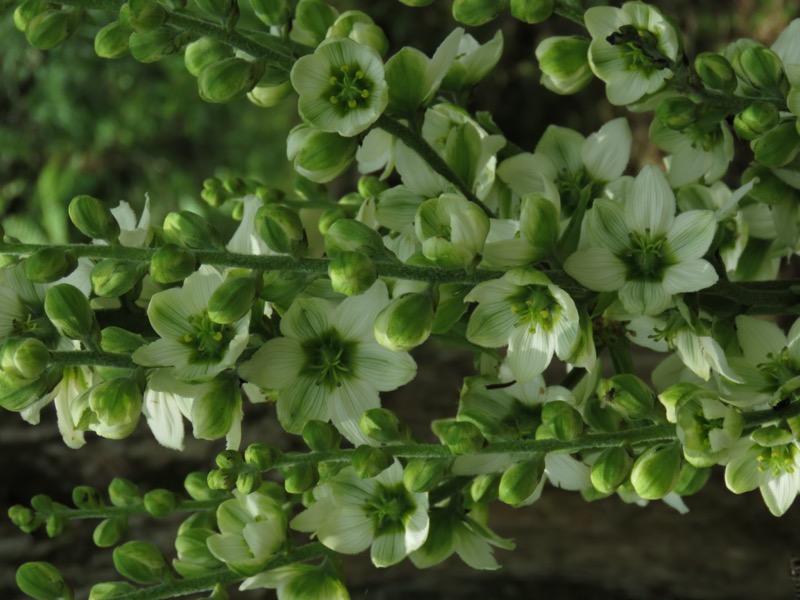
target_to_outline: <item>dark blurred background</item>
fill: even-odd
[[[70,41],[46,53],[29,47],[7,13],[0,23],[0,221],[7,232],[29,242],[79,240],[66,219],[66,205],[75,194],[88,193],[114,204],[125,199],[139,211],[148,192],[157,224],[166,212],[180,208],[207,211],[199,196],[204,177],[245,176],[285,189],[291,183],[291,169],[285,159],[285,134],[297,118],[292,96],[273,109],[260,109],[243,100],[227,105],[204,104],[179,56],[146,66],[128,58],[110,62],[97,57],[92,50],[93,33],[111,18],[84,25]],[[800,555],[800,504],[780,519],[772,518],[756,492],[737,497],[726,491],[720,470],[702,492],[686,500],[691,512],[683,517],[658,501],[644,508],[624,504],[615,498],[587,504],[576,494],[548,488],[539,502],[520,510],[497,506],[491,524],[500,535],[516,538],[516,552],[498,551],[502,572],[473,572],[455,558],[434,569],[418,572],[409,562],[378,572],[364,555],[346,561],[347,580],[353,598],[392,600],[413,596],[416,600],[541,598],[551,600],[669,600],[673,599],[788,600],[796,592],[787,566],[791,557]],[[190,440],[183,454],[159,447],[143,423],[132,438],[119,443],[90,436],[87,446],[74,452],[62,445],[52,408],[47,408],[41,425],[32,428],[12,413],[0,413],[0,508],[27,501],[40,492],[66,503],[74,486],[84,484],[104,488],[115,475],[130,478],[145,490],[157,487],[179,490],[186,472],[209,469],[222,444]],[[586,135],[623,111],[608,105],[599,81],[572,98],[557,96],[542,88],[533,51],[542,38],[579,32],[575,25],[557,17],[533,27],[505,17],[470,32],[483,43],[501,27],[507,48],[499,67],[473,92],[470,110],[490,110],[511,141],[530,151],[548,124],[569,126]],[[797,0],[672,0],[655,3],[680,24],[687,54],[718,49],[737,37],[750,37],[769,45],[800,9]],[[117,579],[108,552],[91,546],[92,524],[73,524],[57,539],[21,533],[0,517],[0,600],[22,597],[12,582],[16,567],[25,560],[47,560],[56,564],[84,598],[91,583]],[[416,352],[420,378],[383,400],[425,438],[430,420],[454,414],[462,375],[471,372],[470,356],[431,343]],[[438,0],[425,9],[411,9],[394,0],[332,2],[338,9],[357,8],[367,11],[385,30],[394,50],[410,44],[430,54],[453,26],[448,0]],[[291,450],[297,442],[280,435],[271,406],[247,405],[244,443],[267,440]],[[149,519],[133,521],[131,537],[151,540],[170,553],[175,529]],[[634,162],[658,161],[658,153],[647,145],[648,115],[629,115],[635,134]],[[334,197],[356,181],[355,172],[332,187]],[[643,373],[652,368],[653,357],[640,357]],[[246,598],[273,598],[272,591],[246,594]],[[735,186],[740,174],[732,170],[728,182]]]

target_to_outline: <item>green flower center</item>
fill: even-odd
[[[527,327],[530,334],[536,333],[537,327],[541,327],[546,331],[551,331],[562,309],[547,288],[534,286],[528,286],[523,288],[517,296],[511,299],[511,310],[517,317],[516,327]]]
[[[785,348],[776,355],[771,353],[767,357],[766,361],[757,365],[758,372],[770,383],[764,391],[770,392],[776,390],[800,374],[800,368],[791,357]]]
[[[329,85],[326,94],[331,104],[343,113],[356,108],[363,107],[367,104],[374,88],[374,84],[356,62],[351,64],[331,68],[331,75],[329,79]]]
[[[336,330],[332,329],[315,340],[307,342],[302,346],[306,356],[305,373],[313,377],[317,385],[324,385],[327,389],[331,390],[342,385],[342,381],[353,376],[353,352],[356,346],[356,342],[343,340]]]
[[[784,472],[790,474],[794,473],[797,456],[800,452],[795,444],[786,444],[788,445],[764,448],[757,457],[758,465],[758,469],[763,472],[770,471],[775,477],[779,476]]]
[[[655,70],[660,70],[669,66],[670,60],[660,49],[658,36],[646,29],[640,29],[631,24],[626,24],[606,38],[610,44],[619,48],[621,58],[628,60],[628,69],[644,71],[648,74]]]
[[[373,494],[364,507],[367,514],[371,517],[376,534],[404,529],[404,521],[415,511],[416,505],[411,495],[401,483],[390,487],[379,484]]]
[[[630,244],[627,252],[621,258],[628,268],[628,280],[648,281],[661,282],[666,268],[675,263],[669,252],[669,245],[664,237],[652,238],[649,232],[642,234],[634,232],[629,234]]]
[[[209,316],[206,308],[200,313],[189,317],[189,324],[192,331],[183,335],[181,342],[191,350],[189,363],[208,363],[219,362],[224,356],[228,349],[230,343],[236,335],[236,330],[232,325],[215,323]]]

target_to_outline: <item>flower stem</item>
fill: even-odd
[[[132,361],[129,356],[99,351],[56,351],[50,353],[49,365],[58,367],[81,366],[96,366],[134,369],[139,366]]]
[[[65,510],[59,510],[58,514],[70,520],[93,519],[103,519],[126,516],[137,514],[148,514],[143,503],[127,506],[107,506],[91,509],[68,508]],[[172,512],[198,512],[203,510],[216,509],[221,502],[231,497],[226,494],[217,499],[197,501],[198,500],[185,500],[180,502]]]

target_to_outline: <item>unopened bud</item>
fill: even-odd
[[[131,434],[135,428],[141,415],[142,401],[142,394],[136,381],[130,377],[121,377],[102,382],[93,387],[89,393],[89,404],[98,419],[106,428],[103,432],[103,436],[112,439],[121,439]]]
[[[359,195],[363,198],[375,197],[388,189],[388,184],[384,181],[374,176],[368,175],[364,175],[359,178],[357,185]]]
[[[371,258],[359,251],[340,251],[331,261],[328,266],[328,274],[334,291],[349,296],[359,295],[370,289],[377,279],[377,269]]]
[[[275,106],[282,100],[290,95],[295,90],[288,79],[268,85],[263,84],[263,78],[247,95],[248,100],[258,107],[265,108],[269,108]]]
[[[501,477],[498,473],[478,474],[473,480],[470,486],[470,496],[474,502],[487,504],[497,499],[499,495],[499,486]]]
[[[329,452],[338,448],[341,441],[341,436],[338,430],[334,426],[329,423],[317,420],[310,420],[303,427],[302,434],[305,444],[312,450],[318,452]]]
[[[466,25],[473,26],[478,26],[489,22],[498,16],[508,5],[508,0],[454,0],[452,7],[452,15],[455,20]]]
[[[69,9],[67,10],[47,10],[36,15],[28,21],[25,30],[26,39],[31,46],[43,50],[52,49],[67,39],[79,25],[82,18],[82,12]]]
[[[406,435],[405,428],[394,413],[387,409],[381,408],[367,410],[362,414],[359,420],[359,427],[364,434],[371,438],[383,443],[387,443],[400,440],[405,439]]]
[[[434,432],[450,450],[452,454],[456,455],[477,452],[482,448],[485,440],[477,426],[470,422],[464,421],[457,421],[450,419],[445,419],[432,422],[432,428]]]
[[[251,0],[250,3],[258,19],[268,26],[277,26],[285,23],[291,13],[291,8],[289,0]]]
[[[791,162],[800,151],[800,137],[793,122],[785,122],[777,125],[750,143],[756,161],[769,168],[778,168],[786,165]]]
[[[52,6],[47,0],[24,0],[15,10],[13,16],[15,26],[20,32],[25,32],[28,24],[32,19]]]
[[[16,573],[16,583],[20,590],[29,596],[37,600],[72,600],[74,596],[73,592],[67,585],[59,571],[52,564],[45,562],[27,562],[20,566]]]
[[[184,54],[184,63],[186,68],[193,76],[198,77],[203,70],[210,65],[232,56],[233,52],[230,46],[212,38],[206,37],[202,37],[187,45]]]
[[[301,220],[297,212],[285,206],[278,204],[268,204],[259,208],[255,217],[255,228],[268,247],[275,252],[291,255],[298,258],[304,254],[308,246],[307,237]]]
[[[2,358],[2,369],[7,372],[14,373],[28,380],[37,378],[48,366],[50,355],[48,348],[39,340],[35,338],[12,338],[5,343],[0,354]]]
[[[385,451],[376,447],[368,445],[360,445],[355,450],[351,456],[351,463],[359,478],[364,479],[376,476],[393,464],[393,457]]]
[[[104,548],[115,546],[124,537],[128,530],[128,522],[126,517],[122,516],[105,519],[96,526],[93,532],[93,542],[97,547]]]
[[[353,162],[358,144],[356,139],[341,136],[336,133],[326,132],[315,130],[304,124],[302,124],[292,129],[287,140],[287,158],[293,162],[296,171],[309,180],[320,183],[325,183],[344,173]]]
[[[111,503],[115,506],[120,507],[126,507],[135,506],[141,503],[141,498],[137,486],[125,478],[115,477],[108,486],[108,492]]]
[[[235,487],[238,476],[238,469],[217,469],[209,472],[207,476],[207,483],[209,488],[213,490],[231,490]]]
[[[330,38],[337,37],[342,38],[347,37],[360,44],[370,46],[381,55],[387,52],[389,45],[387,38],[382,29],[374,23],[371,17],[361,11],[355,10],[350,10],[340,14],[328,30],[326,36]]]
[[[129,8],[129,23],[136,33],[146,33],[156,30],[166,22],[166,10],[155,0],[128,0],[127,4]]]
[[[500,480],[498,495],[500,501],[513,506],[522,503],[534,493],[539,484],[544,473],[544,455],[538,455],[528,460],[516,463],[506,469]]]
[[[553,202],[538,194],[528,194],[522,200],[522,207],[520,217],[520,234],[534,247],[538,249],[543,257],[553,252],[557,243],[560,229],[559,220],[559,211]]]
[[[128,54],[129,42],[129,38],[132,31],[130,25],[117,21],[115,21],[105,26],[95,35],[94,44],[95,53],[101,58],[112,59],[120,58]]]
[[[673,490],[677,494],[681,496],[690,496],[700,491],[706,485],[711,473],[711,468],[699,468],[694,466],[687,462],[684,462],[681,468],[678,480]]]
[[[795,441],[794,433],[775,425],[768,426],[760,427],[750,434],[750,439],[761,446],[768,447],[784,446]]]
[[[579,36],[555,36],[547,38],[538,45],[535,52],[542,72],[541,83],[548,89],[556,93],[564,95],[573,94],[584,88],[594,77],[588,62],[588,51],[590,40]]]
[[[73,489],[72,496],[72,501],[75,506],[80,509],[87,509],[91,510],[101,508],[104,504],[99,491],[95,488],[88,486],[78,486]]]
[[[246,463],[254,466],[263,472],[271,469],[280,456],[281,452],[276,446],[260,443],[254,443],[249,445],[245,451],[244,456]]]
[[[552,433],[555,438],[562,441],[568,441],[576,439],[583,431],[584,422],[579,412],[573,407],[565,401],[551,401],[544,404],[541,417],[543,423]]]
[[[220,234],[204,218],[197,214],[189,211],[170,212],[164,219],[163,230],[165,238],[170,242],[192,249],[213,249],[220,250],[224,249],[225,244]]]
[[[593,464],[591,470],[591,482],[595,489],[602,493],[607,494],[613,493],[619,486],[627,480],[631,472],[633,465],[633,460],[626,450],[620,447],[611,447],[602,451]]]
[[[140,265],[136,262],[114,259],[102,259],[92,268],[91,279],[92,287],[95,294],[100,297],[111,298],[120,297],[135,287],[140,281],[143,274]]]
[[[314,465],[303,463],[286,468],[283,472],[285,479],[284,485],[287,492],[293,494],[302,493],[316,485],[319,479],[319,475],[317,470]]]
[[[159,61],[178,52],[190,38],[189,32],[180,32],[169,27],[162,27],[146,32],[134,31],[129,38],[129,51],[136,60],[143,63],[151,63]]]
[[[212,321],[221,324],[235,323],[249,313],[257,297],[256,280],[252,277],[234,277],[226,280],[213,292],[208,301],[208,314]]]
[[[655,396],[650,388],[638,377],[628,374],[620,374],[606,380],[602,380],[598,388],[598,393],[602,404],[611,408],[627,419],[637,419],[646,417],[652,413],[655,400]]]
[[[552,15],[554,7],[554,0],[510,0],[510,9],[513,17],[526,23],[535,24],[544,21]]]
[[[410,460],[404,470],[403,475],[403,483],[407,490],[413,493],[421,493],[428,492],[439,484],[443,478],[449,466],[449,461],[445,459],[428,459],[416,458]]]
[[[200,397],[193,401],[191,418],[193,426],[193,433],[196,438],[210,440],[219,439],[227,435],[233,423],[234,413],[241,404],[241,392],[239,379],[236,375],[225,373],[218,375],[207,385],[206,392]]]
[[[755,101],[743,111],[736,115],[734,119],[734,127],[740,138],[747,140],[752,140],[770,130],[778,124],[780,120],[780,115],[778,110],[774,103],[767,101]]]
[[[376,341],[384,347],[397,352],[406,352],[424,343],[430,335],[434,316],[432,299],[429,293],[409,293],[394,299],[376,317],[373,328]]]
[[[691,99],[681,96],[667,98],[662,101],[656,110],[656,117],[665,125],[669,128],[675,130],[680,131],[691,125],[696,121],[698,113],[698,106]]]
[[[759,45],[746,48],[734,56],[733,67],[737,74],[741,78],[750,86],[756,90],[760,90],[783,94],[787,83],[780,57],[774,51]]]
[[[112,555],[115,569],[123,576],[137,583],[145,585],[153,584],[165,581],[169,578],[169,569],[165,559],[157,547],[149,543],[138,541],[132,541],[115,548]]]
[[[120,230],[117,222],[108,208],[99,199],[86,195],[78,195],[71,201],[68,210],[71,221],[84,234],[93,239],[114,240],[119,236]]]
[[[694,61],[694,68],[706,88],[728,94],[732,93],[737,88],[737,82],[735,73],[729,61],[722,55],[711,52],[704,52],[697,55]]]
[[[84,340],[93,338],[99,331],[95,316],[85,295],[80,290],[69,284],[58,284],[49,288],[46,293],[44,307],[48,318],[62,335],[71,339]]]
[[[164,489],[155,489],[146,493],[143,499],[145,510],[154,517],[159,518],[165,517],[176,509],[179,503],[179,498],[171,491]]]
[[[101,332],[101,348],[106,352],[117,354],[130,354],[147,342],[141,335],[114,326],[104,328]]]
[[[25,260],[24,265],[26,276],[29,280],[38,283],[52,283],[66,276],[72,272],[77,265],[77,260],[73,253],[50,247],[46,247],[38,250],[32,254]]]
[[[198,77],[198,85],[200,97],[207,102],[218,103],[226,103],[246,94],[255,86],[263,73],[264,65],[262,61],[250,61],[236,57],[229,57],[213,63],[205,67]]]
[[[673,443],[662,447],[652,446],[636,459],[631,474],[630,479],[634,489],[638,495],[644,499],[651,500],[661,499],[673,490],[678,480],[681,469],[681,453],[679,444]]]
[[[339,219],[332,224],[325,235],[325,247],[328,257],[334,257],[344,251],[356,251],[361,252],[372,258],[380,258],[384,253],[383,241],[380,235],[373,229],[361,222],[351,219]]]
[[[197,260],[194,253],[189,249],[170,243],[156,249],[151,259],[150,272],[152,279],[158,283],[167,284],[185,280],[190,275],[195,272],[197,265]]]
[[[137,591],[137,588],[126,582],[104,582],[96,584],[91,588],[88,600],[111,600]]]

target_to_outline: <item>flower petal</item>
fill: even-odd
[[[662,172],[650,165],[646,165],[636,178],[626,203],[626,220],[630,230],[640,233],[650,232],[651,237],[656,237],[667,233],[673,221],[676,207],[674,195]]]
[[[629,161],[632,141],[632,134],[626,118],[618,118],[607,123],[587,138],[581,153],[583,162],[589,175],[596,181],[611,181],[622,175]]]
[[[528,381],[540,375],[551,362],[554,350],[554,341],[551,335],[540,326],[534,333],[529,332],[528,327],[520,326],[513,330],[509,339],[507,357],[507,362],[515,378],[519,381]]]
[[[585,286],[596,291],[615,291],[621,289],[626,282],[627,266],[609,250],[605,248],[597,247],[576,252],[567,258],[564,264],[565,271]]]
[[[378,393],[370,382],[352,379],[343,381],[341,386],[332,392],[328,401],[330,408],[330,419],[340,432],[350,441],[355,444],[375,444],[376,442],[364,434],[359,427],[359,421],[362,414],[368,410],[380,407],[380,399]]]
[[[378,314],[389,302],[387,289],[385,283],[379,278],[367,291],[360,295],[349,297],[342,301],[336,309],[334,314],[333,321],[337,330],[346,339],[353,339],[370,342],[374,341],[373,329],[374,321]]]
[[[692,210],[681,213],[676,218],[667,235],[667,239],[671,250],[676,259],[680,261],[691,259],[701,258],[709,248],[716,231],[716,222],[712,212],[701,210]]]
[[[693,259],[676,264],[669,267],[665,271],[662,284],[667,294],[685,293],[694,292],[711,286],[718,281],[718,276],[710,263],[702,259]]]
[[[378,567],[387,567],[398,563],[404,559],[407,555],[404,537],[404,532],[401,530],[395,530],[388,533],[378,535],[373,542],[371,552],[371,558],[374,565]]]
[[[672,302],[671,294],[665,291],[664,287],[659,283],[644,281],[627,281],[623,287],[619,290],[619,297],[625,308],[635,314],[650,315],[658,315],[668,308]]]
[[[133,352],[131,356],[132,360],[138,364],[144,366],[157,366],[166,367],[183,365],[187,364],[190,352],[189,349],[176,340],[170,339],[160,339],[148,344],[142,346]]]
[[[316,384],[313,378],[306,376],[300,376],[293,384],[279,393],[277,401],[277,412],[278,418],[285,430],[291,433],[301,433],[304,425],[310,420],[328,421],[330,409],[327,400],[328,392],[325,386]]]
[[[300,341],[318,339],[331,328],[335,309],[333,304],[320,298],[301,298],[295,301],[283,317],[280,324],[281,332],[287,337],[294,338]]]
[[[372,520],[359,508],[350,505],[341,507],[329,514],[329,518],[321,526],[317,534],[320,541],[330,549],[347,554],[354,554],[364,551],[372,542],[374,534]]]
[[[299,340],[291,338],[277,338],[268,341],[254,354],[250,360],[242,364],[238,372],[242,378],[259,386],[266,389],[281,389],[289,387],[299,376],[307,360],[306,355]]]
[[[367,381],[379,392],[394,390],[412,380],[417,370],[417,366],[411,355],[406,352],[394,352],[375,343],[360,343],[353,349],[352,358],[354,364],[355,376],[362,380]]]

